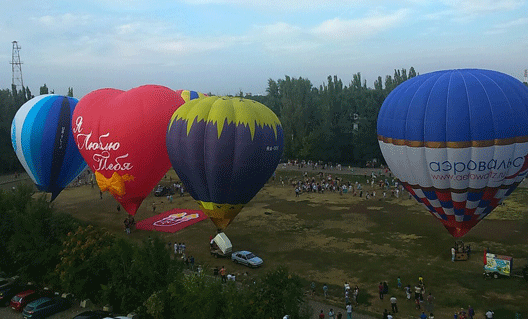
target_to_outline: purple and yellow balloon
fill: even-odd
[[[283,133],[281,123],[275,114],[263,104],[247,99],[211,96],[196,99],[182,105],[173,115],[168,127],[167,140],[167,148],[172,165],[178,176],[200,207],[220,230],[225,229],[246,204],[254,197],[273,174],[280,160],[283,150]]]

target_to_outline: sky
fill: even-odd
[[[75,97],[79,98],[92,91],[107,87],[125,90],[147,84],[163,85],[175,90],[184,89],[219,95],[235,95],[239,93],[266,94],[268,79],[305,78],[317,87],[327,82],[327,77],[336,75],[347,86],[358,71],[370,88],[379,76],[393,75],[395,69],[414,67],[419,74],[445,69],[478,68],[497,70],[524,81],[524,70],[528,68],[528,0],[444,0],[434,1],[416,0],[398,1],[376,0],[170,0],[68,0],[3,0],[0,7],[0,89],[10,88],[12,80],[12,41],[19,42],[24,84],[37,96],[43,83],[56,93],[66,95],[69,87],[73,87]]]

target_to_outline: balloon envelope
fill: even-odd
[[[391,92],[384,102],[379,112],[377,128],[379,144],[387,164],[396,177],[400,179],[406,189],[434,215],[438,218],[454,237],[462,236],[486,216],[516,188],[528,172],[528,88],[515,78],[495,71],[473,69],[439,71],[414,77],[404,82]]]
[[[74,98],[51,94],[38,96],[26,102],[17,112],[12,123],[12,145],[19,160],[30,177],[40,190],[52,194],[52,202],[60,192],[86,168],[86,163],[80,154],[74,141],[71,129],[71,118],[78,101]]]
[[[254,101],[240,98],[229,98],[212,96],[194,100],[183,105],[173,115],[167,132],[167,150],[174,169],[191,195],[220,230],[227,227],[244,206],[253,198],[272,175],[278,165],[283,149],[283,131],[279,120],[273,112],[264,105]]]
[[[165,141],[167,126],[174,111],[188,99],[200,96],[188,91],[174,91],[166,87],[154,85],[145,85],[126,91],[114,89],[102,89],[91,92],[81,99],[75,110],[72,124],[75,139],[81,153],[90,167],[95,173],[97,182],[101,191],[109,191],[122,205],[129,214],[134,215],[142,202],[171,166],[167,153]]]

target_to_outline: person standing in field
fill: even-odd
[[[397,298],[395,296],[391,296],[390,301],[393,314],[394,313],[398,313]]]
[[[434,305],[433,303],[435,298],[434,297],[431,293],[429,293],[426,299],[426,307],[425,305],[426,311],[430,313],[434,311]]]
[[[225,283],[227,282],[226,270],[224,266],[222,266],[219,272],[219,273],[221,277],[222,282]]]
[[[346,306],[347,318],[348,319],[352,319],[352,306],[349,302]]]
[[[405,291],[408,302],[409,301],[411,300],[411,287],[409,283],[405,288]]]

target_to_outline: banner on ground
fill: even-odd
[[[157,231],[168,232],[173,233],[207,218],[207,217],[201,210],[181,209],[173,209],[149,218],[148,218],[137,223],[136,227],[137,229]]]

